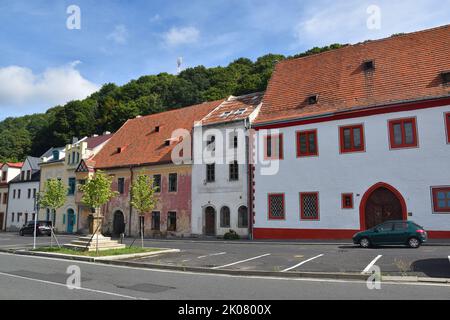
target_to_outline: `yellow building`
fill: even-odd
[[[63,148],[52,148],[42,157],[40,165],[41,171],[40,191],[43,192],[45,187],[45,182],[50,179],[58,179],[64,182],[68,191],[66,201],[63,207],[57,210],[55,214],[48,209],[44,208],[40,209],[40,219],[44,219],[53,221],[56,231],[60,233],[70,233],[84,232],[84,223],[80,229],[80,213],[81,209],[77,200],[77,185],[80,181],[77,182],[76,171],[82,160],[89,159],[99,152],[108,141],[112,135],[108,132],[101,136],[95,136],[78,140],[74,139],[73,143],[67,145]]]

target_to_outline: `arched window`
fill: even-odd
[[[227,207],[222,207],[220,214],[220,220],[221,228],[230,228],[230,209]]]
[[[238,210],[238,227],[241,228],[248,228],[248,211],[247,207],[243,206],[241,206]]]

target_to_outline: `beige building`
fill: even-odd
[[[67,145],[63,148],[57,148],[51,149],[42,157],[40,165],[41,171],[40,191],[44,191],[46,181],[50,179],[59,179],[64,182],[68,190],[66,202],[62,208],[58,209],[56,213],[51,213],[49,209],[43,207],[40,211],[40,218],[53,221],[56,231],[60,233],[74,233],[83,232],[83,228],[79,228],[80,213],[81,209],[79,204],[76,200],[77,194],[77,187],[82,181],[77,181],[76,170],[82,161],[90,158],[100,151],[111,137],[110,133],[103,134],[105,135],[88,137],[78,140],[74,139],[73,143]]]

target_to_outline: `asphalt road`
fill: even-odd
[[[181,253],[165,254],[149,258],[132,260],[137,263],[221,269],[290,272],[342,272],[361,273],[371,265],[380,267],[382,274],[396,276],[404,275],[440,278],[450,278],[450,246],[439,246],[430,244],[417,249],[411,249],[403,247],[383,247],[371,249],[362,249],[349,243],[337,243],[323,242],[319,243],[291,242],[233,242],[186,240],[146,240],[144,245],[148,247],[171,248],[180,249]],[[33,237],[20,237],[13,233],[0,233],[0,248],[15,248],[30,247],[33,241]],[[47,237],[38,238],[38,247],[48,245],[51,240]],[[65,236],[58,236],[62,243],[70,242],[75,236]],[[126,243],[131,244],[132,239],[126,239]],[[134,245],[140,245],[139,239]]]
[[[185,273],[168,271],[147,270],[69,261],[36,257],[22,256],[0,253],[0,299],[51,299],[58,300],[99,299],[103,300],[110,299],[134,299],[203,300],[251,300],[334,299],[446,299],[450,299],[450,285],[410,284],[401,284],[381,283],[381,290],[369,290],[365,282],[347,281],[336,281],[257,278]],[[81,289],[71,290],[65,285],[68,277],[67,270],[70,265],[79,266],[81,273]]]

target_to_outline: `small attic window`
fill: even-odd
[[[117,153],[119,154],[122,153],[123,149],[122,147],[118,147],[117,149]]]
[[[374,60],[368,60],[363,62],[363,68],[365,72],[372,71],[375,69],[375,64]]]
[[[319,96],[317,95],[312,95],[308,97],[307,100],[309,105],[314,105],[318,103],[318,100]]]
[[[156,126],[155,129],[156,134],[157,133],[160,132],[160,126]]]
[[[447,72],[442,72],[441,74],[442,80],[444,85],[450,85],[450,71],[445,71]]]
[[[229,114],[230,116],[232,112],[226,111],[228,112],[225,112],[219,117],[224,118],[225,118],[229,116]]]
[[[240,109],[234,112],[236,113],[233,114],[238,115],[243,115],[246,111],[248,109],[243,108],[241,109]]]
[[[171,144],[171,140],[166,140],[165,142],[165,146],[170,146]]]

